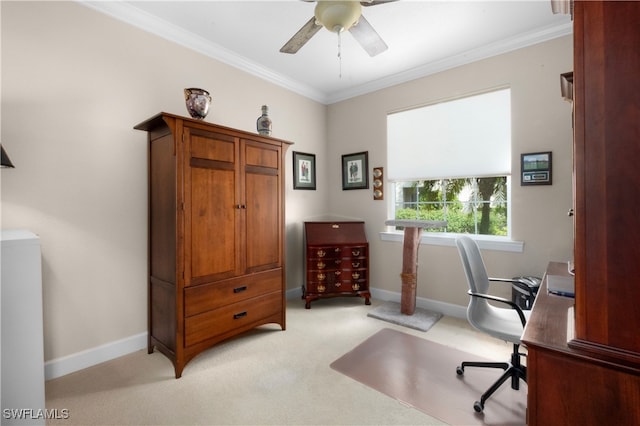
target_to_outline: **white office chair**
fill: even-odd
[[[463,265],[469,287],[470,300],[467,311],[467,317],[470,324],[476,329],[494,337],[513,343],[513,350],[510,362],[463,362],[456,369],[457,375],[463,375],[466,367],[480,367],[499,368],[505,370],[502,375],[481,397],[479,401],[475,401],[473,407],[476,412],[482,412],[486,401],[507,379],[511,378],[511,387],[515,390],[519,390],[519,380],[526,382],[526,366],[521,364],[519,350],[521,334],[531,311],[523,311],[515,302],[488,294],[489,285],[491,281],[506,283],[517,286],[531,293],[532,301],[534,296],[532,289],[525,283],[517,280],[497,278],[489,278],[478,246],[475,241],[468,237],[463,236],[456,239],[456,243]],[[489,301],[493,301],[504,304],[507,308],[493,306]]]

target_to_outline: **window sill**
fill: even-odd
[[[473,235],[465,234],[474,239],[478,244],[481,249],[511,252],[522,253],[524,248],[524,242],[512,240],[506,237],[502,237],[482,235]],[[440,233],[434,233],[422,232],[420,244],[444,246],[451,246],[455,247],[455,240],[458,234]],[[403,232],[390,232],[387,231],[379,233],[381,241],[403,242]]]

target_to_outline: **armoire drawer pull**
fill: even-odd
[[[247,312],[245,311],[242,312],[234,314],[234,319],[239,319],[244,317],[247,316]]]
[[[247,290],[247,286],[240,286],[242,287],[237,287],[233,289],[234,294],[235,293],[239,293]]]

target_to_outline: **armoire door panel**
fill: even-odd
[[[192,158],[198,158],[231,163],[235,163],[236,159],[235,146],[235,138],[225,135],[193,129],[187,129],[190,142],[190,154]]]
[[[280,228],[272,225],[280,222],[280,201],[277,190],[280,179],[279,175],[248,173],[245,175],[246,189],[246,204],[247,208],[246,225],[246,248],[247,252],[246,261],[247,270],[258,270],[264,267],[275,267],[281,264],[280,254],[281,236]]]
[[[251,166],[257,166],[278,169],[279,165],[280,151],[279,147],[260,144],[259,146],[257,143],[250,141],[245,141],[245,164]]]
[[[236,177],[234,170],[225,170],[198,168],[191,168],[190,238],[191,272],[192,283],[199,277],[230,276],[234,274],[238,267],[236,259],[236,217],[238,210],[235,206]]]

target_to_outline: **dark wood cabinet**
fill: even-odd
[[[366,305],[370,305],[369,278],[369,245],[365,235],[364,222],[305,222],[305,253],[306,283],[303,287],[303,297],[306,301],[305,307],[309,310],[311,301],[325,297],[348,296],[357,296],[364,297]]]
[[[528,348],[528,425],[565,424],[595,425],[610,424],[640,425],[640,308],[640,252],[639,201],[636,195],[640,186],[640,170],[636,164],[640,155],[640,91],[636,82],[640,73],[640,1],[574,1],[574,124],[575,300],[544,294],[545,282],[535,302],[523,339]],[[556,275],[566,273],[566,264],[551,264],[549,272]]]
[[[637,165],[640,154],[640,92],[638,80],[640,73],[640,1],[578,1],[575,5],[574,40],[575,138],[574,146],[575,163],[575,256],[576,278],[576,343],[580,342],[590,350],[605,352],[640,365],[640,310],[637,305],[640,298],[640,199],[636,196],[640,188],[640,170]]]
[[[176,378],[180,377],[187,362],[202,351],[225,339],[266,323],[277,323],[285,330],[284,185],[284,158],[289,142],[245,132],[171,114],[161,113],[134,127],[148,132],[149,152],[149,353],[156,348],[174,363]]]

